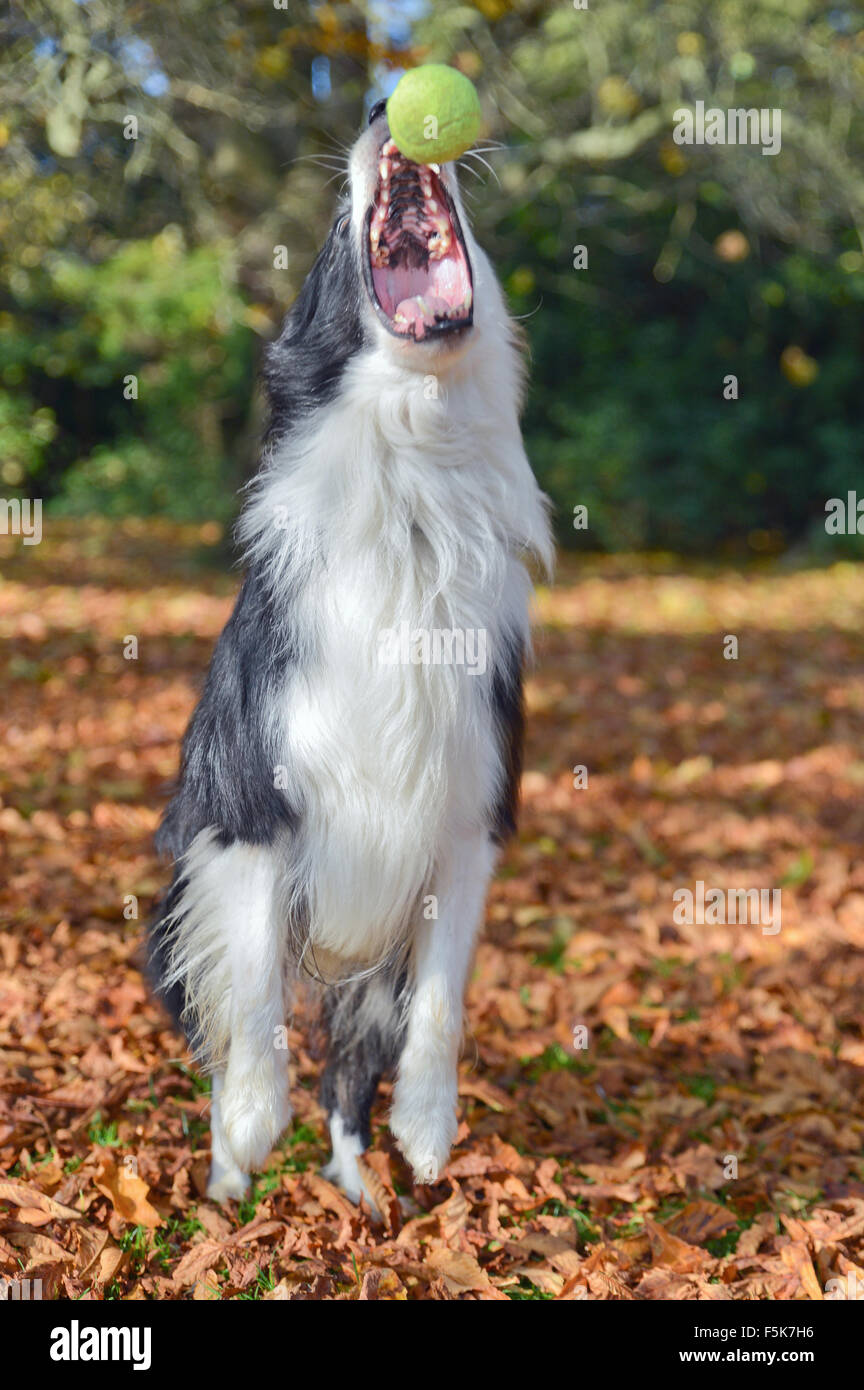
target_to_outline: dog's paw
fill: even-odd
[[[434,1084],[428,1073],[414,1081],[402,1076],[397,1082],[389,1126],[418,1183],[431,1183],[436,1181],[446,1166],[457,1131],[457,1089],[455,1080]]]
[[[381,1213],[372,1196],[355,1161],[349,1168],[334,1156],[321,1170],[322,1176],[339,1188],[352,1204],[358,1205],[364,1200],[373,1220],[379,1224],[383,1219]]]
[[[374,1220],[379,1221],[383,1218],[363,1177],[358,1161],[364,1150],[364,1144],[359,1135],[347,1132],[339,1111],[334,1111],[330,1117],[329,1124],[333,1153],[331,1159],[322,1170],[322,1176],[341,1189],[351,1202],[359,1205],[361,1198],[365,1199]]]
[[[250,1176],[238,1168],[224,1168],[214,1162],[211,1167],[206,1193],[211,1200],[221,1204],[229,1200],[241,1201],[250,1190]]]
[[[220,1100],[220,1111],[225,1141],[238,1169],[248,1171],[260,1166],[289,1124],[292,1112],[286,1077],[262,1075],[261,1070],[244,1075],[232,1074],[229,1066]]]

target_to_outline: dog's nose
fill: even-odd
[[[380,99],[373,104],[369,112],[368,123],[371,126],[379,116],[385,113],[387,103],[387,99]]]

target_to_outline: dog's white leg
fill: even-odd
[[[278,909],[276,860],[273,850],[262,846],[234,845],[228,852],[232,876],[225,885],[231,896],[231,925],[227,943],[230,973],[230,1040],[227,1063],[219,1099],[219,1111],[227,1148],[240,1171],[252,1170],[264,1160],[289,1122],[291,1113],[288,1089],[288,1053],[283,1041],[286,1010],[284,994],[284,924]]]
[[[350,1132],[339,1112],[335,1111],[329,1117],[329,1127],[332,1150],[332,1157],[322,1170],[322,1175],[341,1188],[352,1202],[356,1204],[364,1197],[374,1219],[380,1220],[380,1213],[370,1193],[359,1168],[358,1161],[365,1148],[362,1138],[356,1133]]]
[[[290,1119],[287,1054],[284,1031],[287,1010],[284,990],[285,927],[279,903],[280,862],[276,848],[240,842],[223,845],[214,829],[201,831],[179,863],[182,887],[172,913],[163,988],[183,984],[187,1036],[215,1071],[213,1106],[213,1195],[223,1184],[228,1195],[268,1153]]]
[[[332,1157],[322,1170],[322,1175],[338,1186],[356,1203],[365,1190],[358,1166],[358,1160],[364,1151],[364,1144],[359,1135],[348,1132],[340,1112],[336,1111],[329,1116],[329,1126],[332,1151]]]
[[[212,1160],[207,1190],[208,1197],[220,1203],[230,1198],[239,1200],[245,1196],[250,1187],[250,1176],[238,1167],[230,1151],[225,1137],[221,1111],[221,1095],[224,1084],[224,1072],[220,1071],[213,1074],[212,1082],[211,1129]]]
[[[433,1182],[446,1164],[457,1129],[458,1056],[462,1030],[465,987],[496,852],[487,832],[476,832],[451,845],[439,866],[433,886],[438,900],[438,919],[423,921],[415,937],[413,993],[408,1014],[406,1035],[395,1085],[390,1127],[419,1182]]]

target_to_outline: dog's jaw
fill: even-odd
[[[390,347],[390,354],[407,365],[458,359],[472,335],[475,291],[472,242],[461,203],[455,165],[419,165],[403,157],[392,140],[383,114],[359,137],[352,150],[349,165],[352,234],[358,248],[373,339]]]

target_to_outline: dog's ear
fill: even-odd
[[[342,317],[340,310],[350,311],[352,294],[356,295],[359,290],[360,261],[350,237],[350,215],[343,210],[332,225],[326,240],[303,284],[296,300],[284,322],[282,332],[276,346],[288,345],[314,326],[319,334],[331,315],[335,318]]]
[[[351,234],[351,219],[345,205],[339,211],[326,240],[284,322],[279,338],[265,351],[264,376],[270,400],[271,416],[268,440],[296,424],[301,417],[328,403],[334,396],[346,364],[364,346],[363,298],[364,292],[358,242]]]

